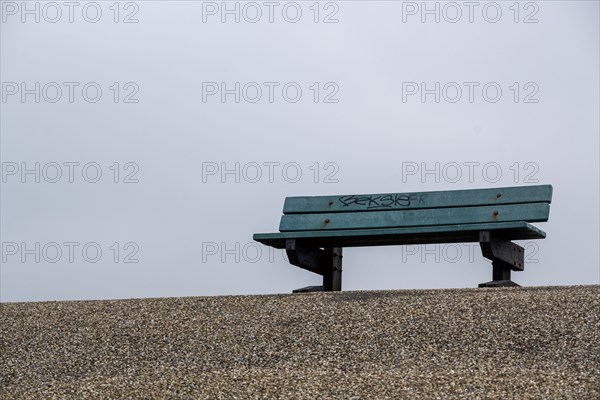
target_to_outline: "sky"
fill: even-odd
[[[534,224],[548,234],[545,240],[517,242],[525,248],[525,271],[513,273],[513,281],[525,286],[599,284],[599,250],[599,5],[598,1],[464,2],[343,1],[252,2],[150,1],[45,2],[1,1],[0,58],[1,235],[0,302],[289,293],[296,288],[320,284],[320,276],[290,265],[283,252],[253,242],[252,234],[277,231],[285,197],[369,193],[394,193],[550,184],[555,188],[548,222]],[[345,248],[343,290],[366,290],[474,287],[491,279],[491,266],[476,244]]]

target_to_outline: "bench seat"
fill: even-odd
[[[403,245],[441,243],[458,243],[479,242],[479,231],[492,231],[500,237],[509,240],[518,240],[541,239],[546,237],[545,232],[525,221],[518,221],[488,224],[464,224],[375,229],[362,229],[307,231],[269,233],[254,233],[253,240],[278,249],[286,249],[286,239],[297,239],[308,245],[313,245],[321,247],[352,247],[394,245]]]

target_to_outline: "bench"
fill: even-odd
[[[328,291],[340,291],[342,286],[342,249],[346,247],[479,242],[484,257],[492,260],[492,281],[480,284],[479,287],[519,286],[511,280],[511,271],[522,271],[524,267],[524,249],[511,240],[543,239],[547,234],[529,223],[548,221],[552,192],[552,185],[538,185],[533,186],[407,193],[320,196],[312,197],[287,197],[285,201],[278,233],[258,233],[253,236],[254,240],[269,246],[285,250],[291,264],[323,276],[323,284],[294,290],[293,292]]]

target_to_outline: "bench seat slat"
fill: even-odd
[[[519,221],[538,222],[547,221],[549,216],[549,203],[527,203],[504,205],[469,207],[386,211],[315,214],[294,214],[282,216],[279,229],[281,232],[292,231],[310,231],[356,229],[369,229],[420,226],[484,223]]]
[[[447,207],[478,206],[523,203],[551,202],[552,194],[552,185],[537,185],[531,186],[460,190],[423,192],[375,194],[319,196],[291,197],[285,199],[283,214],[321,213],[359,211],[414,209]]]
[[[479,242],[479,231],[490,230],[501,236],[515,240],[542,239],[546,236],[545,232],[524,221],[517,221],[513,222],[505,222],[477,224],[460,224],[378,229],[329,230],[314,231],[288,232],[254,234],[254,240],[273,247],[283,249],[287,239],[300,239],[308,245],[312,244],[319,247],[348,247],[440,243],[458,243]]]

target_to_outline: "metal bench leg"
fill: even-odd
[[[324,269],[323,280],[323,286],[325,291],[341,291],[342,285],[342,247],[337,247],[335,248],[326,248],[325,250],[327,263],[323,265]]]
[[[342,273],[342,248],[325,248],[324,250],[317,248],[307,247],[293,239],[286,240],[286,250],[290,263],[323,276],[323,286],[310,286],[294,290],[293,293],[324,291],[341,291]]]
[[[494,238],[489,231],[482,231],[479,238],[480,245],[484,257],[492,260],[492,281],[479,284],[479,287],[493,287],[520,286],[511,280],[511,270],[522,271],[524,268],[524,248],[510,241]]]
[[[510,281],[511,277],[511,269],[505,266],[502,262],[496,261],[492,261],[492,277],[493,281]]]

